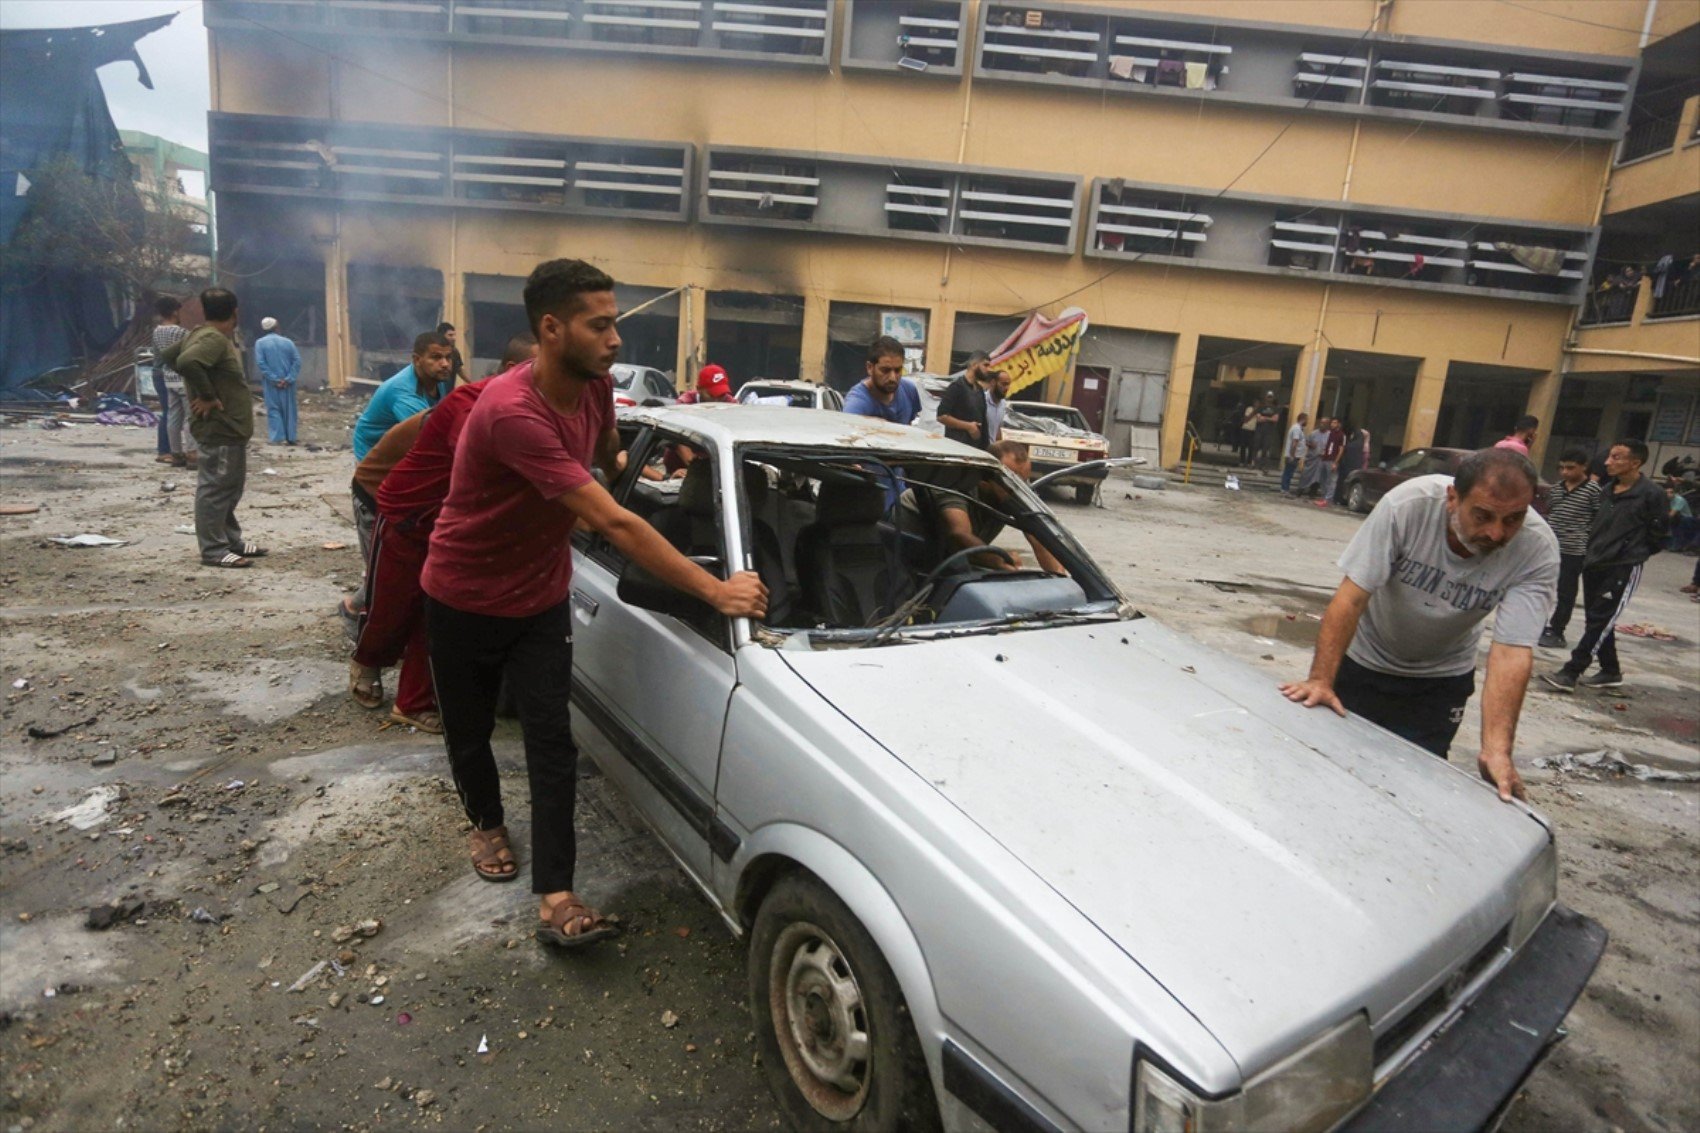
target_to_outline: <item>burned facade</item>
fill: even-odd
[[[1337,413],[1369,427],[1378,449],[1490,443],[1524,411],[1555,420],[1573,324],[1597,266],[1601,188],[1635,115],[1643,0],[1602,0],[1594,21],[1554,20],[1544,10],[1484,9],[1462,30],[1435,4],[1291,0],[1272,23],[1268,5],[1154,0],[1140,7],[959,0],[703,0],[662,6],[609,0],[532,0],[507,4],[209,0],[206,9],[215,77],[212,152],[224,256],[253,292],[316,296],[319,380],[378,377],[393,361],[393,320],[456,322],[481,373],[519,324],[517,284],[539,259],[568,254],[594,260],[632,289],[623,306],[684,288],[629,322],[628,356],[682,375],[715,360],[734,376],[855,381],[855,346],[891,315],[926,369],[942,373],[1027,308],[1086,307],[1092,323],[1072,375],[1050,382],[1044,396],[1077,404],[1121,445],[1136,425],[1159,434],[1164,462],[1179,460],[1189,420],[1207,438],[1217,418],[1268,388],[1292,411]],[[1647,25],[1651,42],[1694,32],[1669,5]]]

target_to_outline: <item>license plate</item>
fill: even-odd
[[[1031,458],[1039,460],[1047,460],[1065,462],[1078,462],[1078,453],[1073,449],[1042,446],[1032,446],[1031,451]]]

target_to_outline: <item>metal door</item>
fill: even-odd
[[[1071,404],[1081,412],[1092,430],[1100,433],[1104,432],[1104,419],[1110,381],[1110,373],[1108,368],[1076,365],[1071,394]]]

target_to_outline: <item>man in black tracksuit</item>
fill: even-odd
[[[1578,684],[1594,688],[1614,688],[1623,684],[1615,638],[1615,623],[1633,594],[1647,559],[1661,548],[1668,525],[1668,503],[1662,489],[1641,473],[1649,451],[1640,441],[1622,440],[1612,446],[1605,460],[1609,481],[1591,525],[1582,571],[1585,629],[1567,664],[1557,672],[1543,676],[1543,682],[1560,691],[1573,692]],[[1597,656],[1600,668],[1593,677],[1582,678]]]

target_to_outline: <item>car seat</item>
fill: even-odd
[[[909,575],[903,571],[879,524],[885,510],[886,490],[878,484],[826,482],[820,486],[816,521],[799,532],[797,551],[798,575],[803,605],[812,616],[833,627],[860,627],[890,612],[903,596]]]

